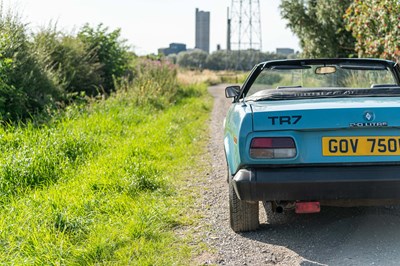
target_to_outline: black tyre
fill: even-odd
[[[230,218],[230,224],[233,231],[238,232],[252,231],[258,229],[259,225],[259,202],[249,202],[240,200],[237,196],[232,184],[231,177],[229,180],[229,196]]]

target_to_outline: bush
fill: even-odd
[[[123,80],[132,81],[131,61],[133,57],[128,48],[120,38],[120,29],[108,33],[108,29],[100,24],[95,30],[85,25],[77,36],[63,34],[52,25],[42,29],[37,33],[31,35],[19,16],[11,13],[3,14],[0,9],[0,120],[7,121],[14,121],[25,120],[37,114],[50,113],[55,109],[63,107],[77,98],[82,99],[81,95],[96,96],[100,93],[108,93],[115,90],[115,85]]]
[[[107,94],[115,90],[115,81],[119,82],[125,76],[129,76],[129,64],[131,59],[128,47],[125,44],[126,41],[120,39],[120,28],[111,32],[108,32],[109,29],[100,24],[95,29],[86,24],[81,30],[78,35],[78,37],[86,46],[87,51],[96,55],[97,63],[100,63],[99,73],[102,80],[100,86]]]
[[[94,51],[89,50],[83,42],[77,37],[66,35],[60,32],[54,27],[49,27],[42,30],[34,36],[34,49],[43,68],[46,72],[48,76],[52,78],[53,82],[59,86],[59,90],[64,93],[64,99],[69,100],[73,96],[78,95],[84,91],[86,95],[93,96],[98,93],[98,88],[103,82],[100,72],[101,65],[97,61],[97,57]]]
[[[59,95],[57,88],[40,67],[34,53],[32,53],[31,46],[25,25],[18,16],[10,13],[4,15],[0,13],[0,39],[1,69],[0,102],[0,112],[2,120],[13,120],[26,118],[45,109],[46,106],[51,106]]]

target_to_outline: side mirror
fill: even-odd
[[[230,86],[225,89],[225,94],[226,98],[235,98],[239,95],[241,87],[236,85],[234,86]]]

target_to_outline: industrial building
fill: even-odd
[[[195,38],[195,48],[200,49],[208,53],[210,52],[210,12],[206,11],[201,11],[197,8],[196,7],[196,12],[195,19],[196,17]]]
[[[171,43],[168,48],[159,48],[158,50],[158,54],[163,54],[166,56],[172,54],[177,54],[179,53],[187,50],[186,48],[186,44],[178,43]]]
[[[294,49],[288,48],[276,48],[276,52],[277,54],[288,55],[293,54],[295,53]]]

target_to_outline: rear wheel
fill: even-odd
[[[232,230],[236,232],[240,232],[256,230],[259,226],[259,202],[251,202],[243,201],[238,198],[233,186],[231,178],[229,180],[229,196],[230,218],[230,222]]]

